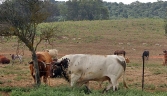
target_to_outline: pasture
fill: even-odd
[[[134,95],[138,96],[145,95],[143,96],[151,95],[156,96],[163,95],[165,96],[167,88],[167,66],[162,66],[162,60],[163,56],[158,55],[163,52],[163,50],[167,49],[167,40],[165,35],[164,26],[164,21],[161,19],[123,19],[119,20],[115,20],[83,21],[73,21],[49,23],[44,23],[39,26],[43,28],[47,26],[59,26],[60,29],[62,29],[62,32],[56,32],[57,38],[53,38],[52,41],[53,46],[49,45],[46,46],[45,42],[41,43],[38,48],[38,51],[42,51],[44,49],[50,49],[54,48],[58,49],[59,53],[58,57],[60,58],[66,54],[76,54],[80,53],[85,54],[96,54],[103,55],[114,54],[114,50],[125,50],[127,54],[125,55],[130,59],[130,63],[127,64],[126,75],[126,81],[129,89],[123,88],[122,83],[122,78],[119,79],[120,85],[119,84],[120,89],[116,92],[111,92],[105,94],[109,96],[113,95],[117,95],[121,96],[126,94],[126,96]],[[71,94],[68,96],[77,96],[81,95],[84,96],[86,95],[82,90],[77,88],[71,89],[69,86],[68,82],[61,78],[56,78],[50,79],[51,86],[41,86],[41,88],[37,89],[33,86],[33,79],[30,74],[28,62],[31,60],[31,55],[28,49],[25,48],[24,57],[23,55],[24,60],[22,64],[16,61],[13,65],[11,64],[4,65],[0,64],[0,92],[2,96],[7,96],[11,95],[15,96],[17,94],[21,96],[25,95],[26,96],[38,94],[40,96],[42,96],[37,93],[44,94],[49,94],[49,96],[56,96],[53,94],[58,94],[62,96],[67,96],[67,94]],[[0,53],[10,58],[11,59],[9,54],[15,53],[15,47],[12,47],[17,44],[15,36],[9,41],[5,43],[0,43]],[[145,62],[145,71],[144,92],[141,91],[142,73],[142,54],[144,50],[149,50],[150,54],[149,60]],[[98,89],[98,83],[93,81],[92,81],[90,85],[93,92],[88,96],[95,96],[99,95],[103,89]],[[103,82],[103,88],[104,88],[107,82]]]

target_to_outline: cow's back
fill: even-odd
[[[52,58],[56,58],[57,60],[58,50],[56,49],[46,49],[45,52],[48,52],[50,54]]]
[[[43,61],[48,64],[51,64],[52,60],[52,59],[49,53],[47,52],[39,52],[35,53],[37,54],[37,59]]]
[[[2,55],[0,55],[0,63],[5,64],[9,64],[10,63],[10,59],[9,59]]]
[[[125,66],[124,66],[119,63],[125,61],[124,57],[123,56],[111,55],[97,55],[81,54],[74,54],[72,55],[67,55],[62,58],[69,58],[70,60],[69,66],[69,70],[73,73],[80,73],[78,72],[84,73],[86,77],[83,78],[100,78],[104,76],[109,74],[110,73],[117,74],[112,72],[117,72],[116,68],[120,69],[118,70],[123,70]]]
[[[63,57],[61,58],[69,58],[70,60],[70,65],[74,65],[78,63],[79,65],[79,63],[82,64],[86,65],[84,64],[88,65],[86,64],[90,65],[90,64],[94,66],[95,65],[104,65],[104,63],[107,64],[111,62],[116,62],[117,60],[118,59],[122,61],[125,61],[125,58],[123,56],[111,55],[96,55],[82,54],[69,54],[71,55],[66,55]],[[58,59],[61,60],[63,59]],[[107,61],[109,62],[106,62]]]

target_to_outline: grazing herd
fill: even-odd
[[[57,59],[58,51],[54,51],[57,49],[52,50],[48,50],[43,52],[38,52],[36,53],[39,71],[40,78],[43,78],[43,82],[46,84],[50,82],[48,82],[49,78],[48,77],[54,78],[58,77],[62,77],[69,82],[71,86],[77,85],[82,86],[80,85],[85,85],[88,91],[89,92],[90,92],[89,83],[89,81],[96,81],[100,83],[100,87],[103,81],[109,81],[109,83],[107,87],[105,88],[103,92],[109,91],[108,90],[112,87],[114,91],[118,89],[118,85],[119,85],[118,79],[122,76],[123,76],[123,83],[126,88],[128,88],[125,81],[126,59],[122,56],[118,55],[98,55],[78,54],[74,54],[66,55],[62,57],[59,59]],[[33,60],[29,62],[29,66],[31,74],[35,83],[35,75],[34,62]]]
[[[38,52],[36,53],[38,62],[39,72],[40,74],[40,78],[43,77],[43,82],[46,83],[47,83],[48,76],[49,77],[53,78],[58,77],[62,77],[66,79],[70,84],[71,86],[78,85],[85,85],[88,91],[90,92],[89,83],[89,81],[96,81],[100,83],[100,87],[102,83],[104,81],[109,81],[109,82],[108,86],[102,91],[104,92],[108,91],[112,87],[114,91],[118,89],[118,84],[119,86],[118,80],[122,75],[123,77],[123,83],[126,88],[128,88],[125,81],[126,60],[124,57],[125,55],[124,56],[116,55],[99,55],[79,54],[74,54],[66,55],[59,59],[57,59],[58,51],[56,51],[52,49],[53,50],[49,50],[42,52]],[[35,82],[34,67],[34,61],[30,61],[32,62],[29,62],[31,74]]]
[[[105,92],[112,88],[115,92],[118,88],[119,83],[118,80],[122,75],[123,77],[123,84],[127,89],[128,87],[125,80],[125,74],[127,63],[129,63],[130,62],[128,58],[125,58],[126,52],[123,50],[116,50],[113,55],[100,55],[80,54],[72,54],[66,55],[58,59],[58,53],[57,49],[47,49],[45,50],[41,52],[37,52],[36,51],[37,61],[33,60],[29,62],[29,67],[31,75],[34,80],[34,84],[36,81],[35,75],[36,69],[35,71],[34,63],[38,63],[39,75],[41,80],[43,77],[43,82],[46,84],[50,84],[49,78],[63,77],[64,78],[69,82],[71,86],[78,85],[80,86],[85,85],[88,91],[89,92],[90,92],[89,81],[95,81],[99,82],[101,88],[101,86],[102,82],[107,81],[109,82],[107,87],[102,91]],[[9,64],[11,60],[2,55],[0,55],[0,63],[5,64]],[[22,62],[22,56],[20,55],[10,54],[12,61],[19,59],[20,63]],[[167,52],[166,50],[160,55],[164,55],[164,58],[163,65],[167,65]],[[147,61],[149,57],[149,51],[145,50],[142,55],[143,58],[146,58]]]

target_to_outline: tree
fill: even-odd
[[[167,18],[163,21],[165,22],[164,26],[165,32],[166,37],[167,35]]]
[[[37,25],[41,23],[45,20],[51,15],[47,9],[48,5],[49,7],[50,5],[49,1],[41,0],[7,0],[1,4],[0,7],[0,32],[1,30],[0,36],[16,36],[28,47],[32,54],[32,60],[33,60],[36,73],[35,75],[36,81],[36,85],[38,85],[38,87],[41,83],[39,75],[39,71],[37,59],[36,53],[37,47],[40,43],[42,40],[46,39],[46,34],[48,39],[54,35],[47,35],[47,33],[46,32],[40,33],[39,37],[35,36],[37,35],[36,29],[37,31]],[[39,38],[36,40],[38,40],[36,44],[35,39],[35,38]],[[47,31],[49,32],[48,34],[52,31]]]
[[[107,8],[103,6],[103,4],[102,0],[74,0],[70,1],[70,0],[66,2],[68,12],[67,10],[67,19],[70,20],[92,20],[107,19],[109,18],[109,13]]]

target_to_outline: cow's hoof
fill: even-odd
[[[108,92],[108,89],[107,91],[105,87],[104,90],[102,92],[103,94],[107,92]]]
[[[116,91],[120,89],[116,87],[115,90]]]
[[[86,85],[86,89],[85,92],[84,90],[85,94],[89,94],[92,93],[88,87]]]

